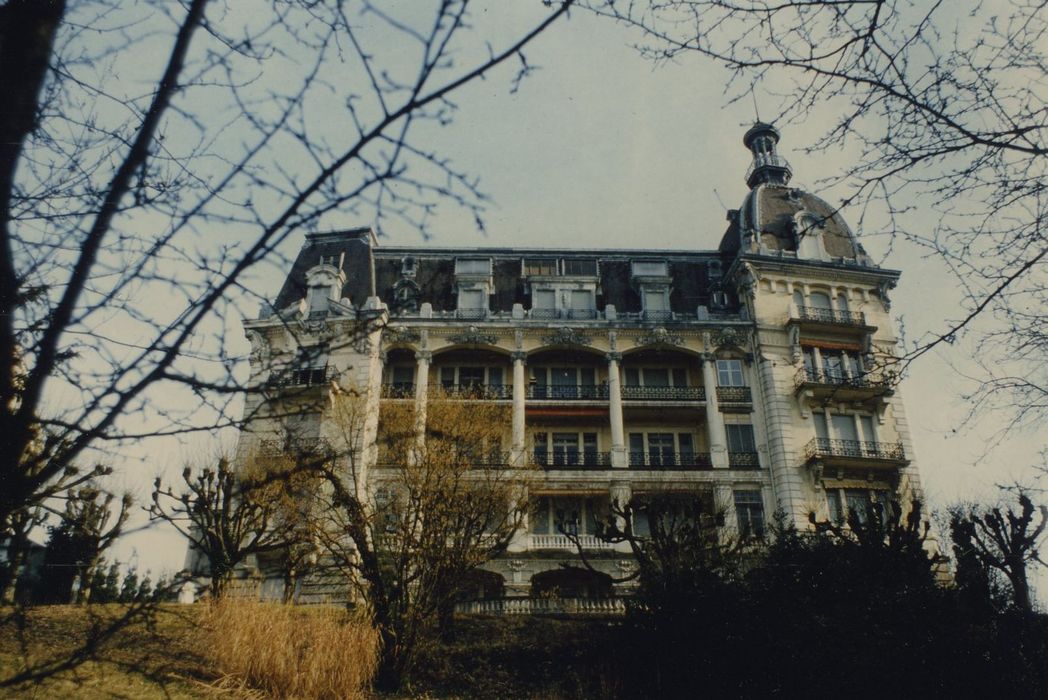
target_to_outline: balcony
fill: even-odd
[[[557,615],[580,616],[616,616],[625,614],[625,602],[620,598],[501,598],[489,600],[457,602],[454,611],[459,614],[494,615]]]
[[[433,394],[439,393],[451,399],[468,400],[512,400],[512,386],[506,385],[473,384],[453,385],[435,384],[430,386]]]
[[[552,452],[536,451],[531,454],[531,464],[546,469],[589,470],[602,470],[611,468],[611,453],[585,450],[580,452],[575,450],[556,450]]]
[[[729,467],[732,469],[760,469],[759,457],[757,452],[733,452],[729,451],[728,456]]]
[[[415,395],[415,383],[396,382],[394,383],[384,383],[381,387],[381,398],[386,399],[412,399]]]
[[[853,467],[871,469],[898,469],[906,466],[909,462],[906,457],[901,443],[885,443],[834,439],[815,437],[805,446],[805,457],[807,462],[821,462],[828,466],[839,467]]]
[[[791,318],[789,322],[813,330],[836,331],[836,332],[849,331],[874,332],[877,328],[867,325],[864,313],[806,306],[799,306],[795,317]]]
[[[567,309],[545,308],[532,308],[527,313],[528,318],[535,320],[554,320],[558,319],[567,320],[595,320],[601,317],[600,312],[596,309]]]
[[[812,390],[812,397],[823,398],[830,396],[844,400],[872,398],[882,396],[889,396],[893,393],[891,377],[878,373],[864,373],[857,376],[847,376],[840,372],[820,370],[804,367],[797,372],[795,379],[795,386],[798,391],[803,389]]]
[[[334,367],[324,367],[320,368],[293,368],[271,375],[268,381],[269,386],[293,388],[308,388],[329,385],[331,381],[337,378],[338,374]]]
[[[509,452],[495,450],[488,453],[478,454],[462,454],[457,456],[458,464],[463,465],[468,465],[472,468],[481,469],[504,467],[509,466],[511,461],[511,456]],[[400,466],[409,458],[408,452],[385,449],[379,449],[376,466],[388,468]]]
[[[687,471],[712,469],[711,456],[707,453],[686,452],[682,453],[669,453],[631,452],[629,456],[629,466],[631,470],[672,471]]]
[[[526,394],[528,399],[536,400],[565,401],[575,400],[584,401],[600,401],[608,399],[608,389],[606,385],[536,385],[528,385]]]
[[[542,534],[529,534],[529,549],[536,550],[564,550],[577,551],[578,547],[572,540],[577,538],[579,546],[586,550],[609,550],[614,548],[613,544],[601,540],[594,535],[582,534],[569,537],[563,534],[548,535]]]
[[[717,386],[716,391],[718,404],[721,410],[737,408],[748,408],[752,407],[752,396],[750,387],[746,386]]]
[[[624,401],[705,401],[705,391],[703,387],[663,387],[628,385],[621,388],[621,396]]]

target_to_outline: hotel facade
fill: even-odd
[[[745,177],[749,190],[739,210],[731,210],[718,245],[704,250],[385,247],[369,229],[308,235],[274,303],[244,324],[251,344],[251,394],[240,450],[291,432],[299,440],[324,440],[327,430],[326,399],[330,391],[358,391],[370,416],[357,451],[373,495],[390,469],[377,448],[382,402],[412,402],[421,407],[436,391],[455,400],[502,402],[511,414],[504,441],[478,460],[478,468],[531,465],[538,475],[529,482],[530,513],[508,551],[485,566],[495,584],[477,587],[475,609],[537,606],[550,593],[581,600],[606,598],[610,582],[633,570],[629,552],[596,538],[595,525],[611,503],[669,492],[694,494],[723,515],[724,536],[760,534],[776,510],[804,529],[810,515],[839,520],[875,501],[919,495],[920,487],[902,397],[890,369],[899,349],[888,297],[900,273],[877,267],[838,212],[815,194],[790,186],[791,168],[777,152],[779,132],[758,122],[743,137],[753,161]],[[609,579],[582,574],[573,538],[586,550],[590,562]],[[279,585],[262,559],[255,563],[267,586]]]

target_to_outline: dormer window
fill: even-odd
[[[487,315],[488,307],[486,290],[477,288],[460,288],[458,294],[458,316],[462,318],[483,318]]]
[[[491,274],[491,258],[477,259],[464,259],[460,258],[455,260],[455,272],[456,276],[468,275],[471,276],[487,276]]]
[[[632,261],[632,273],[633,277],[668,277],[668,263],[665,261]]]
[[[455,269],[457,293],[457,314],[458,318],[481,319],[486,317],[488,312],[488,300],[493,291],[492,268],[492,262],[490,258],[458,258],[455,262]]]

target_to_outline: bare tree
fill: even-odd
[[[224,333],[231,320],[249,314],[251,275],[260,262],[279,263],[284,246],[295,231],[339,224],[343,216],[405,222],[428,234],[429,216],[441,202],[463,207],[480,220],[484,199],[476,180],[433,147],[435,129],[453,119],[455,91],[508,65],[511,88],[530,70],[522,52],[534,38],[565,14],[572,0],[550,4],[532,25],[518,28],[502,43],[471,30],[468,0],[436,0],[425,7],[386,8],[365,0],[325,3],[294,0],[255,7],[250,16],[229,0],[136,3],[12,0],[0,6],[0,81],[5,91],[5,108],[0,116],[0,520],[0,534],[9,535],[16,515],[98,475],[72,469],[86,451],[112,451],[146,437],[170,435],[235,423],[229,403],[241,391]]]
[[[1048,17],[1040,0],[678,0],[643,2],[590,2],[588,8],[644,31],[643,53],[656,61],[682,60],[689,54],[709,58],[732,71],[732,99],[749,99],[751,92],[778,103],[777,118],[787,123],[812,125],[813,118],[834,114],[811,150],[832,152],[847,144],[860,154],[823,183],[846,187],[840,205],[858,209],[865,235],[884,233],[904,238],[943,262],[953,272],[964,302],[959,313],[917,339],[899,360],[903,366],[942,345],[958,343],[968,334],[975,359],[982,367],[971,404],[983,412],[999,398],[1009,407],[1013,425],[1036,425],[1045,419],[1048,402],[1048,350],[1043,319],[1046,295],[1045,273],[1048,157],[1048,101],[1043,80],[1048,68]],[[938,224],[907,220],[914,211],[934,213]]]
[[[370,447],[362,440],[368,414],[362,397],[344,394],[336,398],[333,413],[336,430],[336,452],[346,457],[326,468],[328,502],[318,511],[322,519],[321,539],[325,554],[369,607],[381,635],[382,651],[378,685],[395,689],[410,670],[419,643],[442,611],[446,611],[472,571],[506,549],[526,513],[529,469],[511,466],[500,446],[510,422],[506,407],[482,401],[430,397],[422,419],[411,405],[390,402],[382,407],[377,471],[369,476],[361,460]]]
[[[1018,497],[1019,512],[1014,512],[1011,507],[1002,512],[1001,508],[993,508],[982,512],[976,507],[956,511],[951,514],[950,531],[960,561],[971,557],[978,559],[987,570],[997,570],[1007,578],[1012,587],[1014,604],[1021,611],[1030,612],[1033,606],[1028,577],[1028,564],[1032,561],[1043,563],[1038,550],[1040,540],[1048,524],[1048,506],[1036,507],[1025,493],[1019,492]]]
[[[216,599],[224,594],[236,568],[253,555],[285,548],[296,534],[282,525],[280,500],[273,496],[271,485],[283,481],[279,474],[274,481],[257,481],[234,468],[227,459],[220,459],[216,469],[205,468],[196,473],[188,466],[183,472],[184,487],[178,491],[164,485],[160,479],[156,479],[149,516],[169,523],[188,539],[191,548],[207,559],[211,596]]]

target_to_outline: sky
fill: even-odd
[[[729,104],[726,72],[697,56],[657,66],[641,57],[633,46],[640,37],[622,28],[579,11],[541,36],[525,54],[536,69],[514,93],[510,91],[511,68],[503,69],[455,94],[456,121],[426,133],[459,168],[477,176],[492,202],[485,214],[486,233],[479,233],[464,212],[441,206],[433,220],[433,239],[424,242],[415,230],[390,224],[380,230],[380,245],[633,247],[715,249],[726,226],[726,210],[739,207],[746,192],[744,176],[750,158],[740,139],[754,119],[774,120],[776,100],[767,94]],[[915,457],[930,504],[939,508],[961,500],[991,501],[997,497],[996,484],[1028,479],[1044,435],[1017,433],[985,454],[1003,422],[996,416],[962,426],[969,405],[959,397],[969,382],[952,367],[970,372],[969,347],[962,343],[923,357],[910,371],[901,388],[913,434]],[[938,260],[924,258],[915,248],[857,231],[865,247],[883,266],[901,270],[903,279],[893,294],[893,311],[911,341],[958,314],[959,291]],[[817,192],[830,202],[839,201],[842,192],[822,190],[817,184],[848,160],[863,156],[848,147],[816,155],[803,152],[835,115],[829,105],[803,123],[783,124],[780,151],[792,164],[795,185]],[[179,570],[185,554],[184,540],[169,530],[154,528],[122,538],[115,556],[153,574]],[[177,475],[186,457],[214,447],[210,438],[197,437],[180,446],[149,455],[150,469],[138,465],[120,471],[118,482],[144,498],[156,472]],[[523,17],[535,17],[535,3],[493,4],[473,17],[476,31],[500,36]],[[363,225],[371,222],[336,212],[321,222],[321,230]],[[282,280],[269,273],[253,280],[260,294],[273,299]],[[933,227],[937,218],[928,208],[911,213],[906,225]],[[845,209],[842,214],[855,228],[859,213]],[[246,356],[246,340],[232,350]],[[289,241],[291,255],[303,239]]]

